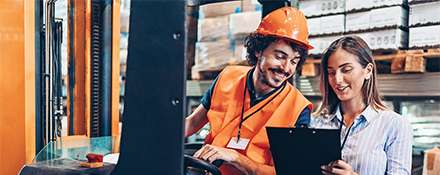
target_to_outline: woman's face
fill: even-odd
[[[367,65],[364,69],[358,61],[358,57],[340,48],[339,48],[329,57],[327,70],[329,83],[332,89],[335,93],[340,101],[343,102],[355,99],[359,100],[363,98],[362,93],[362,88],[363,84],[366,79],[370,79],[372,70],[372,64]]]

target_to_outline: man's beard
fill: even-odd
[[[270,77],[266,77],[266,74],[264,73],[262,67],[261,69],[261,64],[259,64],[259,69],[258,67],[259,75],[261,75],[257,77],[260,82],[272,88],[276,88],[279,86],[273,85],[271,84],[268,79]],[[270,71],[269,69],[268,71]]]

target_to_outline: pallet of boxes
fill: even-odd
[[[344,13],[345,9],[345,0],[303,0],[299,2],[299,9],[304,13],[307,18],[309,30],[309,40],[314,49],[310,50],[309,53],[310,57],[306,61],[301,71],[301,77],[314,77],[318,75],[318,63],[320,63],[320,57],[322,53],[330,44],[332,42],[342,36],[344,32],[345,27],[344,25],[345,21],[345,17]]]
[[[374,58],[377,64],[378,72],[378,86],[383,94],[398,96],[404,96],[410,94],[422,94],[426,96],[438,96],[438,94],[428,94],[431,92],[436,93],[440,87],[438,79],[440,70],[440,0],[339,0],[299,0],[299,7],[304,13],[308,19],[310,42],[315,48],[311,50],[301,73],[302,77],[298,87],[304,94],[317,94],[312,92],[317,92],[319,81],[315,76],[319,74],[317,66],[325,49],[335,40],[345,35],[356,35],[364,39],[372,49]],[[409,117],[414,131],[414,149],[422,148],[425,152],[423,175],[440,175],[440,150],[438,146],[440,140],[437,135],[430,135],[423,131],[428,130],[432,133],[440,133],[438,126],[440,121],[437,116],[431,117]]]
[[[409,46],[411,50],[412,55],[420,60],[421,68],[421,72],[429,71],[430,72],[439,71],[440,66],[439,62],[440,54],[440,17],[439,13],[440,5],[440,1],[432,1],[410,0],[409,3],[410,12],[409,15]]]
[[[244,37],[256,29],[261,19],[261,7],[256,0],[245,0],[241,1],[233,1],[209,4],[200,6],[199,9],[197,33],[197,41],[195,45],[195,52],[194,65],[191,70],[191,78],[194,80],[214,79],[222,69],[228,65],[245,64],[246,56],[243,44]]]
[[[403,0],[379,1],[373,1],[368,4],[353,0],[347,1],[346,29],[347,33],[358,35],[368,43],[374,54],[378,69],[378,73],[399,73],[405,67],[398,67],[404,59],[404,55],[405,51],[400,50],[408,48],[408,13],[407,2]],[[363,24],[362,21],[367,21],[367,24]]]
[[[304,0],[299,2],[299,7],[305,14],[308,18],[310,41],[315,48],[309,52],[310,56],[313,60],[308,60],[304,66],[302,73],[303,76],[313,76],[317,75],[316,67],[311,63],[319,63],[320,57],[325,49],[335,40],[345,35],[356,35],[364,39],[373,51],[375,55],[375,60],[381,62],[386,62],[386,64],[378,64],[379,73],[424,72],[424,60],[419,57],[419,51],[407,50],[409,41],[408,24],[409,9],[407,1],[403,0],[373,1],[341,0]]]
[[[440,67],[440,17],[439,13],[440,5],[440,1],[432,1],[410,0],[409,5],[410,10],[409,17],[409,48],[411,49],[413,56],[420,60],[421,67],[423,72],[428,71],[439,71]],[[440,146],[438,145],[431,144],[429,148],[425,146],[426,150],[424,155],[423,170],[423,175],[436,175],[440,174]],[[414,134],[414,145],[426,145],[427,142],[430,143],[434,142],[438,144],[440,141],[438,137],[426,135],[426,133],[416,132]],[[414,131],[420,131],[424,129],[419,120],[412,121]],[[439,125],[440,123],[437,118],[428,118],[422,123],[430,123],[434,125]],[[440,133],[440,128],[435,131]]]

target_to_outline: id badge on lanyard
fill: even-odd
[[[232,137],[226,147],[229,148],[241,150],[246,150],[247,147],[250,141],[250,139],[244,138]]]

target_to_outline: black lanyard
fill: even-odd
[[[248,72],[246,76],[245,85],[243,95],[242,104],[242,108],[240,117],[240,121],[237,136],[237,142],[239,141],[240,137],[240,133],[242,125],[242,123],[252,116],[253,115],[258,112],[273,100],[283,91],[286,85],[286,83],[285,81],[282,85],[282,87],[274,96],[252,113],[245,117],[243,116],[244,114],[244,110],[245,100],[247,88],[247,84],[249,73],[252,71],[248,71]]]
[[[341,147],[341,152],[343,148],[344,147],[346,142],[348,138],[348,136],[352,127],[354,123],[355,122],[353,122],[350,127],[349,127],[344,139],[342,144]],[[339,129],[340,131],[340,136],[342,133],[342,127],[344,123],[344,118],[343,114],[341,114],[342,118],[342,120],[341,120]]]

